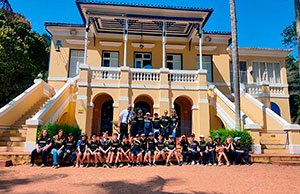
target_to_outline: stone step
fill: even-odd
[[[0,146],[11,146],[9,147],[14,146],[12,147],[17,146],[24,146],[25,142],[15,142],[7,141],[3,141],[1,142],[0,140]]]
[[[300,155],[298,154],[250,154],[250,160],[251,162],[260,163],[273,163],[275,161],[300,161]]]
[[[2,136],[4,137],[0,137],[0,141],[9,141],[22,142],[26,141],[26,137],[14,136]]]
[[[12,160],[0,160],[0,167],[7,167],[12,166]]]
[[[289,150],[287,149],[262,149],[262,153],[265,154],[288,154],[289,152]]]
[[[283,166],[300,166],[300,161],[273,161],[272,164]]]
[[[30,160],[30,153],[26,153],[22,151],[20,152],[0,152],[0,160],[12,160],[13,165],[18,165],[29,164]]]
[[[274,139],[268,139],[270,140],[265,139],[261,139],[260,142],[262,144],[281,144],[280,140]]]
[[[283,144],[278,145],[280,144],[277,145],[263,144],[261,145],[262,149],[285,149],[285,146],[287,145],[281,145]]]
[[[14,147],[6,146],[0,146],[0,152],[20,152],[24,151],[24,147],[22,146],[12,146]]]
[[[0,140],[1,138],[2,137],[26,137],[26,134],[28,133],[16,133],[12,132],[12,133],[7,132],[5,133],[0,133],[0,137],[1,135]]]

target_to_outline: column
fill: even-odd
[[[128,19],[125,19],[123,27],[124,29],[124,33],[123,37],[124,41],[124,53],[123,66],[126,67],[127,65],[127,48],[128,32]]]
[[[165,63],[166,63],[165,57],[166,55],[165,51],[166,37],[166,29],[165,22],[162,22],[162,56],[163,54],[162,61],[162,68],[165,69],[166,67]]]
[[[84,56],[84,65],[87,65],[87,53],[88,39],[89,26],[90,22],[90,18],[88,16],[86,23],[85,31],[86,29],[85,34],[85,41]]]
[[[200,23],[198,27],[199,42],[199,69],[202,70],[203,68],[202,53],[202,34],[203,34],[202,30],[202,26]]]

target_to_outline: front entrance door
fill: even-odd
[[[108,101],[107,101],[102,104],[101,115],[101,119],[100,134],[104,133],[102,132],[108,131],[110,137],[112,134],[112,128],[113,122],[112,124],[113,118],[113,102],[114,101],[110,100]]]
[[[137,102],[134,106],[134,110],[137,114],[138,112],[138,110],[142,110],[144,115],[148,112],[152,113],[151,112],[151,109],[149,104],[146,102],[144,101],[141,101]]]

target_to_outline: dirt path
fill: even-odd
[[[204,166],[187,166],[179,167],[175,166],[167,167],[162,166],[154,167],[138,167],[132,168],[124,167],[120,169],[86,168],[79,168],[67,167],[58,169],[54,169],[49,167],[45,168],[24,166],[20,166],[7,168],[0,168],[0,193],[73,193],[87,193],[91,194],[98,193],[118,194],[135,193],[159,193],[163,194],[168,193],[193,193],[202,194],[207,193],[211,194],[228,193],[252,193],[259,194],[279,193],[300,194],[300,167],[290,167],[262,164],[255,164],[251,166],[212,167]]]

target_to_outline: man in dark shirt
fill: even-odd
[[[176,111],[174,108],[171,112],[170,121],[170,134],[171,132],[174,139],[175,143],[176,141],[176,136],[178,128],[179,120],[178,116],[176,115]]]
[[[142,133],[144,133],[144,119],[143,112],[142,110],[138,110],[137,123],[137,131],[140,136]]]
[[[130,127],[130,137],[133,138],[135,137],[138,132],[137,129],[137,119],[136,114],[137,113],[133,112],[131,117],[129,119],[128,123]]]
[[[132,147],[130,142],[126,136],[123,137],[123,142],[121,144],[121,148],[120,150],[121,152],[120,157],[122,162],[125,156],[126,157],[128,161],[127,163],[128,167],[131,167],[131,157],[130,153],[131,147]],[[120,166],[121,167],[125,164],[121,163]]]
[[[241,139],[240,137],[236,137],[234,138],[235,142],[234,146],[236,157],[236,164],[241,164],[241,163],[244,158],[244,161],[246,165],[250,165],[249,160],[249,150],[247,148],[243,147],[243,145],[241,143]]]
[[[132,163],[132,166],[141,166],[142,159],[141,144],[141,138],[139,134],[137,134],[135,139],[134,137],[131,153],[131,158],[133,162],[136,156],[136,164]]]
[[[156,113],[155,111],[154,116],[152,119],[152,123],[154,136],[156,140],[158,139],[158,135],[160,132],[160,130],[161,118],[159,117],[157,111]]]
[[[151,131],[149,134],[149,138],[147,140],[147,151],[145,157],[146,162],[148,159],[148,165],[151,166],[152,166],[152,157],[154,154],[155,150],[156,140],[154,139],[154,135]]]
[[[201,159],[201,165],[205,165],[207,162],[207,156],[208,158],[207,153],[206,146],[205,137],[204,135],[200,135],[199,147],[200,151]]]
[[[69,133],[68,136],[67,140],[65,142],[65,148],[63,158],[63,164],[65,164],[66,158],[70,156],[70,160],[69,163],[70,165],[74,165],[75,152],[76,146],[76,141],[75,141],[72,133]]]
[[[187,157],[190,158],[190,153],[189,155],[188,148],[189,144],[187,139],[185,135],[182,135],[180,142],[181,148],[181,152],[183,159],[183,164],[186,165],[187,163]]]
[[[161,118],[161,132],[160,132],[165,139],[168,139],[170,131],[169,126],[170,128],[170,117],[168,115],[168,111],[166,110],[165,109],[164,114]]]
[[[99,141],[98,143],[96,134],[92,134],[92,136],[90,142],[88,144],[87,159],[88,163],[87,163],[86,167],[89,167],[90,159],[91,154],[93,156],[94,156],[95,163],[94,165],[97,169],[98,165],[98,154],[97,154],[99,150]]]
[[[212,137],[208,137],[207,148],[208,155],[209,159],[209,163],[208,164],[209,166],[214,165],[216,166],[217,164],[215,158],[216,154],[215,152],[216,144],[212,139]]]
[[[109,162],[108,160],[109,160],[108,154],[109,150],[109,142],[108,133],[107,131],[103,133],[103,137],[100,141],[99,150],[99,156],[98,158],[101,163],[103,161],[103,167],[105,168]],[[104,159],[104,161],[102,160]],[[103,156],[103,159],[102,158]]]
[[[37,139],[36,143],[35,148],[31,153],[31,159],[30,166],[32,167],[34,164],[35,157],[39,154],[42,155],[42,163],[41,167],[45,167],[47,164],[47,156],[49,152],[52,145],[52,143],[51,139],[48,134],[48,131],[43,129],[40,135]]]
[[[195,134],[191,134],[191,140],[189,142],[188,150],[190,154],[192,162],[192,165],[194,165],[198,163],[199,163],[199,158],[200,154],[198,150],[199,150],[199,142],[195,140]]]
[[[116,133],[114,133],[112,140],[109,141],[109,146],[110,146],[109,148],[110,152],[109,150],[109,154],[108,156],[110,165],[112,165],[113,163],[114,156],[116,155],[115,163],[114,163],[114,167],[117,168],[118,166],[117,164],[120,156],[120,152],[121,140],[118,140],[118,134]]]
[[[152,132],[152,121],[150,117],[150,113],[148,112],[147,111],[146,116],[144,119],[144,133],[146,136],[147,137],[148,137],[150,132]]]

